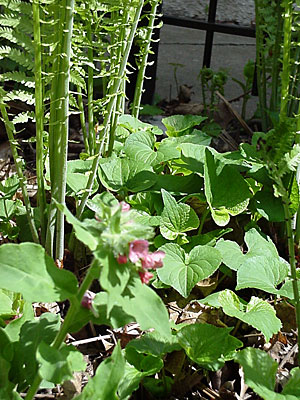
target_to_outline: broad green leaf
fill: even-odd
[[[158,164],[163,161],[163,156],[158,152],[154,151],[154,147],[155,139],[154,135],[150,132],[145,132],[141,132],[133,133],[126,139],[124,149],[126,155],[132,160],[138,162],[142,162],[145,164],[153,166]]]
[[[180,235],[188,231],[195,229],[199,226],[199,220],[197,215],[193,209],[189,205],[181,203],[177,204],[176,200],[166,191],[162,188],[162,196],[164,204],[164,208],[161,217],[161,224],[160,229],[161,233],[165,238],[170,240],[174,240]]]
[[[14,314],[12,307],[13,302],[11,298],[2,290],[0,290],[0,316]]]
[[[238,170],[235,166],[227,165],[223,160],[206,148],[205,153],[204,178],[205,184],[205,194],[212,213],[212,217],[218,226],[225,226],[230,220],[230,215],[234,216],[239,214],[246,210],[251,196],[247,183],[240,174]]]
[[[296,368],[292,370],[291,377],[283,389],[282,393],[275,393],[274,390],[278,365],[268,354],[261,350],[249,347],[242,350],[235,355],[234,359],[243,367],[245,383],[252,389],[262,398],[265,400],[298,400],[300,395],[300,369]]]
[[[26,321],[23,325],[20,331],[20,340],[17,348],[18,352],[17,363],[14,367],[14,379],[20,383],[24,382],[24,386],[31,384],[36,375],[38,368],[38,363],[36,357],[36,353],[39,346],[42,341],[49,345],[52,343],[55,338],[60,327],[60,316],[50,313],[44,313],[38,320]]]
[[[221,368],[226,361],[233,359],[236,349],[243,346],[243,343],[229,334],[232,328],[219,328],[209,324],[194,324],[183,327],[177,334],[180,345],[184,348],[188,357],[202,367],[211,370],[215,371]]]
[[[26,321],[30,321],[34,319],[34,313],[33,308],[31,302],[25,301],[21,310],[22,311],[21,315],[17,318],[13,320],[5,327],[5,331],[9,337],[12,342],[14,341],[18,341],[21,328]]]
[[[282,202],[280,198],[276,198],[271,191],[258,191],[253,198],[254,205],[259,213],[270,222],[279,222],[284,221],[284,211]]]
[[[80,395],[75,398],[77,400],[117,400],[118,398],[116,393],[119,385],[124,375],[125,371],[125,360],[122,354],[120,344],[117,344],[113,352],[111,357],[107,358],[101,363],[97,369],[94,377],[90,379]]]
[[[134,347],[126,347],[125,352],[125,354],[126,360],[138,370],[141,372],[146,373],[145,376],[149,375],[153,375],[161,370],[163,366],[163,362],[161,358],[150,354],[141,354],[143,353],[137,351]]]
[[[141,131],[150,132],[156,135],[161,135],[163,134],[162,130],[155,126],[148,123],[143,122],[134,117],[129,114],[124,114],[119,117],[118,122],[119,126],[121,126],[125,128],[131,132],[132,133],[140,132]]]
[[[176,137],[191,133],[193,129],[196,125],[200,125],[207,117],[198,116],[194,115],[175,115],[162,119],[162,122],[168,130],[166,132],[167,136]]]
[[[132,340],[127,344],[126,348],[134,347],[137,351],[146,354],[150,354],[161,357],[167,353],[170,353],[174,351],[178,351],[182,348],[178,343],[178,339],[176,335],[173,335],[167,338],[163,337],[157,332],[153,332],[147,333],[140,338]]]
[[[92,160],[72,160],[67,162],[67,195],[72,196],[80,196],[85,192],[90,174],[92,169]],[[97,180],[92,189],[92,193],[96,191],[98,187]]]
[[[191,174],[186,176],[174,175],[164,174],[166,175],[156,175],[156,183],[152,186],[148,190],[152,192],[159,192],[163,189],[170,193],[174,195],[182,195],[191,194],[197,191],[201,191],[203,187],[203,179],[199,175],[195,174]]]
[[[221,238],[217,243],[216,247],[222,254],[222,260],[225,265],[234,270],[237,271],[244,262],[250,258],[256,256],[262,256],[277,259],[285,263],[278,255],[276,247],[269,237],[265,238],[255,229],[253,228],[246,232],[245,237],[245,241],[249,251],[245,254],[243,254],[239,246],[236,242],[229,241],[225,241]]]
[[[181,158],[186,168],[194,172],[199,173],[202,177],[204,174],[205,152],[206,147],[205,145],[186,143],[182,143],[177,147],[181,150],[182,154]]]
[[[72,345],[62,345],[59,350],[55,349],[48,344],[43,341],[39,344],[37,351],[37,360],[40,364],[39,371],[40,376],[47,381],[55,384],[59,384],[64,382],[65,380],[72,379],[73,375],[75,371],[82,371],[86,369],[86,364],[83,359],[83,355]]]
[[[156,181],[156,175],[152,171],[152,167],[148,164],[146,164],[142,161],[138,161],[122,158],[107,158],[100,164],[99,173],[102,184],[107,188],[113,191],[117,191],[123,189],[135,192],[145,190],[153,186]]]
[[[238,270],[237,275],[237,283],[236,290],[247,288],[255,288],[260,289],[269,293],[279,294],[279,290],[276,288],[287,276],[289,270],[287,264],[283,262],[278,258],[273,258],[262,256],[255,256],[245,260]]]
[[[53,261],[45,252],[41,246],[33,243],[24,243],[20,244],[5,244],[0,247],[0,288],[13,291],[17,291],[23,295],[24,299],[33,302],[43,302],[62,301],[74,295],[77,290],[77,281],[74,275],[68,271],[59,269],[55,265]]]
[[[233,292],[229,290],[224,290],[218,294],[218,301],[225,314],[237,318],[246,323],[252,326],[256,329],[262,332],[268,342],[272,336],[280,330],[281,326],[280,320],[276,317],[276,313],[273,307],[265,301],[256,297],[252,296],[249,303],[247,304],[242,303],[237,295]]]
[[[163,267],[157,270],[158,277],[162,282],[175,288],[183,297],[187,297],[193,288],[198,282],[211,276],[217,269],[221,263],[221,255],[219,251],[210,246],[195,246],[188,255],[179,245],[170,243],[159,248],[166,253],[164,261]]]
[[[107,257],[100,259],[102,267],[101,270],[99,282],[100,282],[101,288],[107,292],[107,317],[112,309],[114,305],[118,305],[121,300],[121,296],[129,280],[130,276],[130,268],[126,265],[119,265],[113,256],[107,256]],[[97,258],[97,252],[96,255]]]
[[[128,314],[133,316],[136,321],[140,324],[142,330],[155,329],[155,331],[159,332],[162,337],[170,337],[171,333],[169,322],[169,316],[166,308],[160,297],[148,286],[142,283],[138,275],[130,280],[127,290],[129,290],[128,294],[123,296],[121,305]]]

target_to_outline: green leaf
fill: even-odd
[[[200,125],[207,117],[198,116],[194,115],[175,115],[162,119],[162,122],[168,130],[166,132],[167,136],[176,137],[191,133],[193,129],[196,125]]]
[[[124,149],[125,152],[128,157],[129,158],[137,162],[142,162],[145,164],[153,166],[160,163],[163,159],[163,156],[159,152],[155,152],[153,148],[154,148],[155,138],[152,133],[147,131],[145,132],[141,132],[133,133],[126,139]]]
[[[80,196],[85,192],[91,170],[92,164],[92,160],[72,160],[67,162],[67,195],[72,196]],[[98,187],[97,180],[92,189],[92,193],[96,191]]]
[[[163,366],[163,362],[161,358],[150,354],[143,354],[139,352],[133,347],[126,347],[125,353],[126,359],[129,363],[135,367],[138,371],[145,373],[145,376],[149,375],[153,375],[161,370]]]
[[[240,267],[237,273],[237,282],[236,291],[245,288],[257,288],[269,293],[279,294],[280,293],[276,286],[283,282],[283,280],[287,277],[289,270],[287,264],[281,261],[277,258],[270,258],[263,256],[253,256],[255,257],[248,258]]]
[[[38,320],[26,321],[23,325],[20,332],[20,340],[17,348],[18,352],[16,363],[14,366],[14,379],[19,383],[24,382],[24,387],[32,383],[37,373],[38,367],[38,363],[36,357],[36,353],[39,346],[42,341],[50,345],[55,338],[60,327],[60,316],[49,313],[44,313]]]
[[[188,357],[202,367],[211,370],[215,371],[219,369],[224,365],[225,361],[231,360],[234,356],[236,349],[243,346],[243,343],[229,334],[232,328],[218,328],[209,324],[194,324],[183,327],[177,334],[180,345],[184,348]]]
[[[261,191],[257,192],[253,198],[254,204],[258,212],[266,219],[271,222],[279,222],[284,221],[284,211],[282,201],[280,198],[276,198],[272,192],[264,190],[266,191]]]
[[[211,210],[212,217],[218,226],[225,226],[230,220],[230,215],[234,216],[239,214],[246,210],[251,196],[247,183],[240,174],[236,167],[227,164],[215,155],[206,147],[205,154],[206,156],[204,170],[205,192],[206,198]]]
[[[118,398],[116,394],[119,385],[124,375],[125,369],[125,360],[122,354],[120,344],[117,344],[113,352],[111,357],[105,359],[99,366],[94,377],[90,379],[80,395],[75,398],[77,400],[117,400]]]
[[[179,245],[170,243],[162,246],[160,249],[166,253],[164,260],[163,267],[157,270],[158,278],[164,283],[173,287],[184,297],[188,297],[188,296],[193,288],[198,282],[211,276],[217,269],[221,263],[221,255],[219,251],[210,246],[197,246],[191,250],[191,252],[187,255]]]
[[[276,313],[273,307],[265,301],[256,297],[252,296],[248,304],[244,304],[235,293],[229,290],[224,290],[218,294],[218,301],[223,310],[224,313],[232,317],[237,318],[262,332],[268,342],[272,336],[280,330],[281,326],[281,321],[276,317]]]
[[[188,231],[195,229],[199,226],[199,220],[197,215],[193,209],[189,205],[181,203],[177,204],[175,199],[166,191],[163,188],[161,191],[164,204],[164,208],[161,217],[161,224],[160,229],[161,233],[165,238],[170,240],[174,240],[180,235]]]
[[[33,302],[43,302],[62,301],[74,295],[77,290],[77,281],[74,275],[69,271],[58,269],[51,258],[45,252],[41,246],[33,243],[23,243],[21,244],[5,244],[0,247],[0,288],[13,291],[17,291],[23,295],[24,299]]]
[[[34,315],[33,308],[31,302],[25,301],[22,308],[21,309],[22,313],[21,314],[18,318],[13,320],[5,327],[5,331],[9,337],[12,342],[14,341],[18,341],[21,328],[26,321],[30,321],[34,319]]]
[[[128,287],[129,292],[126,296],[126,291],[122,299],[122,307],[129,314],[133,316],[140,325],[142,330],[155,329],[163,337],[170,337],[171,333],[169,322],[169,316],[166,307],[161,299],[151,288],[146,285],[141,283],[139,276],[134,276],[130,281]]]
[[[269,237],[265,238],[255,229],[253,228],[246,232],[245,237],[245,242],[248,248],[248,252],[245,254],[243,254],[239,246],[236,242],[229,241],[219,240],[216,247],[222,254],[222,260],[225,265],[234,270],[237,271],[240,267],[246,260],[255,256],[264,256],[267,258],[273,258],[284,262],[279,256],[276,247]]]
[[[13,302],[11,298],[4,292],[1,289],[0,291],[0,316],[14,314],[12,307]]]
[[[107,188],[113,191],[118,191],[122,189],[128,190],[134,192],[145,190],[153,186],[156,181],[156,175],[152,171],[152,167],[148,164],[143,163],[145,162],[121,158],[107,158],[100,164],[99,173],[102,184]]]
[[[159,333],[154,331],[154,332],[147,333],[140,338],[132,340],[127,344],[126,348],[134,347],[137,351],[146,354],[151,354],[160,357],[164,356],[166,353],[170,353],[174,351],[178,351],[182,348],[178,343],[178,339],[176,335],[172,335],[168,338],[162,337]]]
[[[181,195],[192,194],[196,191],[201,191],[203,187],[203,179],[196,174],[192,174],[185,176],[175,175],[171,175],[168,174],[164,175],[157,175],[155,184],[149,188],[149,191],[154,192],[159,192],[163,189],[174,195]]]
[[[119,126],[121,126],[127,129],[132,133],[134,133],[142,131],[147,131],[152,133],[156,135],[161,135],[163,134],[162,130],[155,126],[148,123],[143,122],[134,117],[129,114],[124,114],[119,117],[118,122]]]
[[[59,384],[64,382],[65,380],[72,379],[73,375],[75,371],[82,371],[86,369],[86,364],[83,359],[83,355],[73,346],[64,344],[59,350],[55,349],[48,344],[43,341],[39,344],[37,351],[37,360],[40,364],[39,371],[40,376],[47,381],[55,384]]]

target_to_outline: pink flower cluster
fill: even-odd
[[[162,260],[166,254],[162,251],[157,251],[149,254],[149,244],[147,240],[135,240],[129,244],[129,253],[128,257],[130,261],[134,264],[141,260],[142,269],[139,273],[142,283],[149,283],[149,281],[154,275],[147,270],[151,269],[155,269],[163,266]],[[119,264],[123,264],[127,262],[127,255],[119,255],[117,261]]]

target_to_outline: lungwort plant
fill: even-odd
[[[279,393],[274,383],[278,365],[262,350],[247,347],[247,335],[255,328],[264,343],[273,342],[285,323],[277,314],[277,305],[286,304],[296,315],[298,330],[300,325],[299,276],[295,250],[299,244],[299,166],[298,119],[290,115],[292,57],[290,27],[294,13],[291,1],[284,1],[276,11],[283,40],[277,51],[282,54],[280,95],[273,93],[273,104],[279,104],[277,120],[272,130],[253,134],[252,143],[243,143],[236,152],[219,153],[212,146],[206,116],[178,115],[163,118],[165,131],[137,119],[158,2],[151,0],[146,29],[137,27],[146,2],[136,0],[89,2],[76,0],[24,2],[20,0],[0,0],[3,44],[0,51],[3,62],[0,110],[10,143],[17,174],[1,183],[0,219],[8,238],[17,243],[5,243],[0,246],[0,399],[33,399],[39,388],[50,388],[72,379],[75,373],[86,369],[84,358],[72,343],[71,336],[88,324],[120,328],[137,321],[141,334],[126,344],[117,342],[110,357],[103,360],[82,391],[73,398],[95,400],[128,399],[140,387],[155,398],[186,394],[186,381],[205,383],[227,363],[237,362],[243,367],[245,383],[263,399],[295,400],[299,398],[299,361],[290,372],[287,382]],[[29,196],[24,171],[24,161],[19,157],[18,122],[33,118],[36,128],[36,163],[38,194],[37,208]],[[130,77],[129,54],[134,40],[141,45],[137,60],[139,69],[136,91],[131,108],[133,115],[125,114],[126,85]],[[79,114],[84,149],[80,159],[67,161],[69,117]],[[174,307],[174,301],[202,308],[200,318],[190,324],[179,316],[170,322],[168,308]],[[53,303],[68,305],[62,322],[59,314],[47,312],[38,317],[34,314],[32,303]],[[10,115],[11,101],[27,101],[30,111],[14,117]],[[63,268],[65,248],[72,257],[71,271]],[[30,239],[23,240],[22,231],[31,231]],[[23,202],[14,199],[20,188]],[[277,236],[269,227],[279,226]],[[265,70],[262,62],[258,76]]]

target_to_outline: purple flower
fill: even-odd
[[[91,292],[92,291],[87,290],[84,295],[81,302],[82,307],[86,308],[90,310],[92,309],[92,305],[94,297],[95,297],[95,293]]]
[[[165,253],[162,251],[157,251],[153,253],[149,253],[144,257],[142,259],[142,267],[145,269],[155,269],[163,266],[163,261],[161,260],[165,257]]]
[[[140,278],[142,283],[148,284],[150,280],[153,276],[153,274],[147,271],[141,271],[139,272]]]
[[[129,244],[129,259],[132,263],[136,263],[139,259],[142,259],[148,255],[149,244],[147,240],[135,240]]]
[[[130,205],[127,203],[123,201],[121,202],[120,203],[120,204],[122,208],[122,212],[128,212],[130,209]]]
[[[126,255],[122,255],[120,254],[117,259],[118,264],[126,264],[127,262],[127,257]]]

